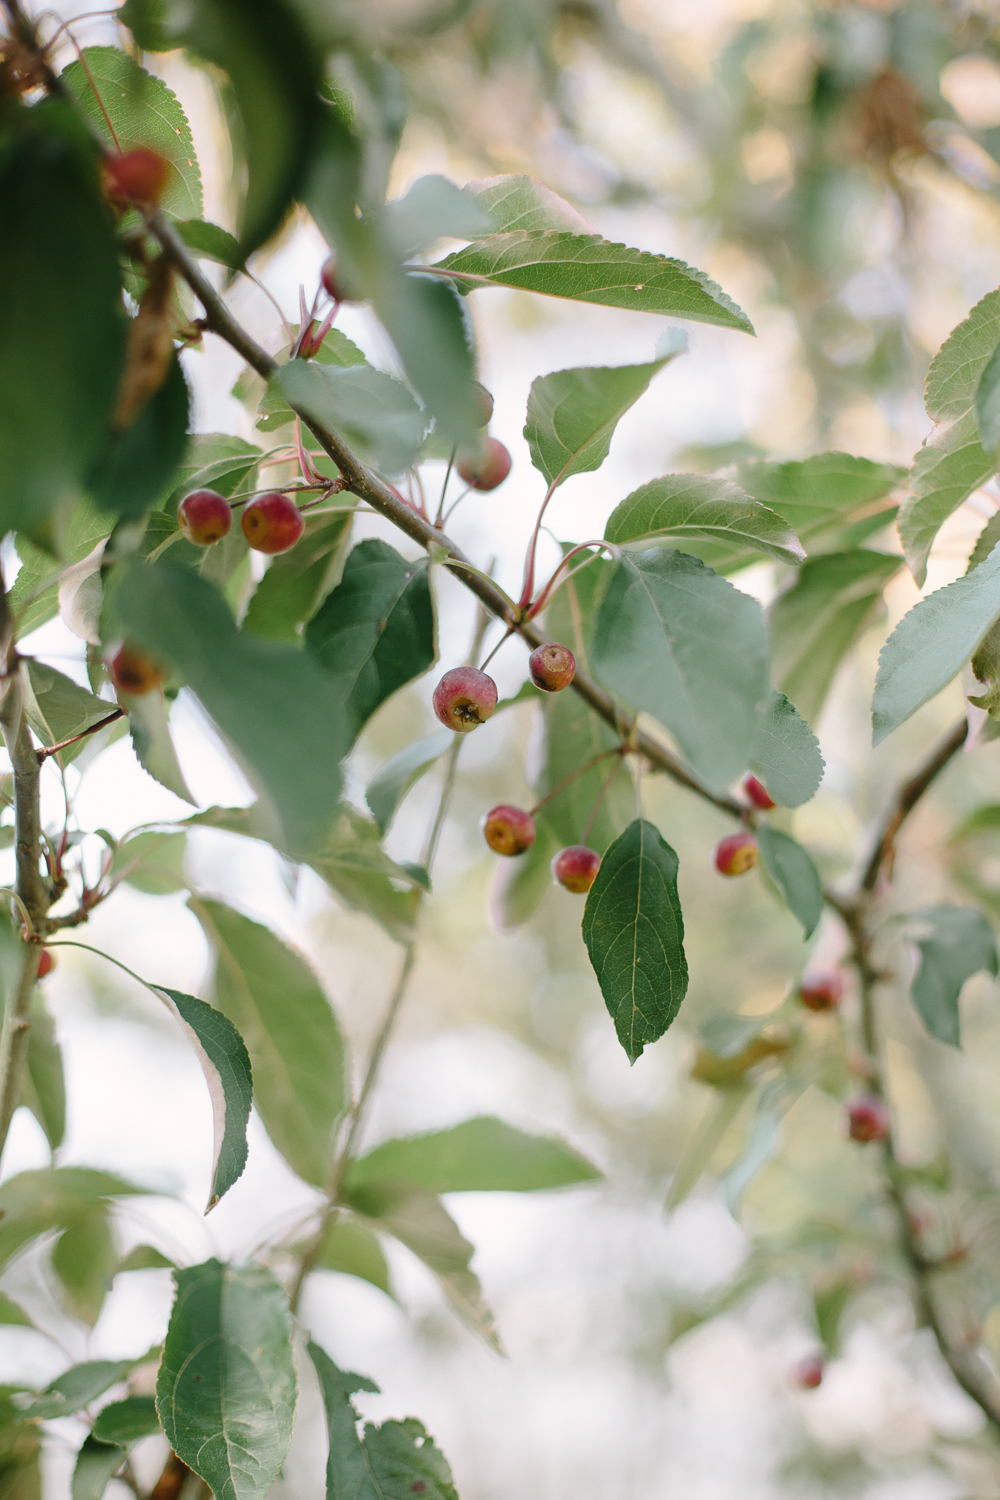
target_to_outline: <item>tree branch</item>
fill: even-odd
[[[968,721],[964,716],[954,727],[913,776],[900,786],[883,819],[873,851],[860,883],[859,892],[873,892],[884,867],[891,880],[895,851],[895,840],[903,824],[935,779],[964,744],[968,735]]]

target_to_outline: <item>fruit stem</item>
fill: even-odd
[[[603,782],[593,806],[581,836],[580,842],[586,846],[597,815],[603,803],[612,783],[620,768],[618,764],[613,766]],[[641,774],[641,769],[636,780],[638,799]],[[623,762],[625,753],[623,749],[619,753]],[[641,805],[638,814],[641,818]],[[641,756],[638,762],[641,768]]]
[[[452,448],[445,474],[434,524],[437,529],[443,525],[443,510],[449,482],[457,454],[457,444]]]
[[[525,558],[524,578],[520,606],[523,610],[530,604],[534,588],[535,559],[542,521],[558,483],[558,477],[550,483],[543,499]]]
[[[122,149],[118,137],[97,87],[93,75],[81,48],[72,33],[67,28],[67,35],[76,53],[80,64],[85,74],[118,153],[122,155]]]
[[[506,632],[492,649],[484,661],[479,668],[479,670],[485,672],[486,668],[503,645],[515,632],[513,625]]]
[[[576,573],[597,557],[598,553],[592,553],[590,557],[576,569],[571,570],[556,585],[556,580],[559,574],[576,554],[588,548],[596,548],[609,551],[613,556],[618,554],[618,548],[602,540],[593,540],[579,544],[571,549],[561,561],[551,576],[549,581],[528,609],[526,619],[531,620],[549,603],[556,592]]]

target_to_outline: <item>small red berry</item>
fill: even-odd
[[[335,255],[330,255],[321,269],[320,278],[323,289],[334,302],[355,302],[363,299],[353,296],[344,286],[337,273],[337,263]]]
[[[445,726],[462,733],[469,732],[487,720],[492,714],[497,704],[498,694],[495,682],[486,674],[472,667],[465,666],[450,670],[444,675],[434,690],[432,704],[435,714]]]
[[[756,838],[750,832],[742,832],[726,836],[720,840],[714,851],[714,861],[718,871],[727,876],[735,876],[747,872],[757,863],[759,850]]]
[[[475,388],[480,405],[479,426],[485,428],[492,418],[494,410],[494,400],[491,393],[483,386],[479,382],[475,382]]]
[[[41,979],[46,977],[56,967],[56,958],[49,949],[43,949],[40,957],[38,969],[38,978]]]
[[[254,550],[270,555],[285,553],[297,543],[304,529],[304,520],[298,508],[290,497],[279,492],[270,492],[252,501],[244,511],[241,524],[245,537]]]
[[[180,503],[177,513],[179,525],[187,540],[198,546],[207,547],[226,536],[230,532],[232,521],[232,509],[223,496],[209,489],[202,489],[189,493]]]
[[[481,827],[486,842],[493,851],[501,855],[514,857],[523,853],[532,846],[536,837],[535,824],[530,814],[512,805],[502,804],[493,808],[483,816]]]
[[[822,1354],[814,1353],[803,1357],[794,1367],[790,1376],[790,1382],[794,1387],[807,1390],[816,1389],[822,1383],[825,1362]]]
[[[459,476],[474,489],[481,491],[492,491],[506,480],[512,465],[511,455],[506,447],[495,438],[486,437],[479,449],[465,451],[458,456],[456,467]]]
[[[580,894],[586,893],[592,887],[600,867],[601,859],[597,852],[583,845],[577,845],[565,848],[557,853],[551,863],[552,874],[557,882],[573,893]]]
[[[109,195],[122,203],[149,205],[157,204],[165,187],[169,171],[169,163],[149,148],[139,147],[126,152],[109,154],[105,162]]]
[[[166,675],[157,662],[150,656],[125,643],[121,645],[107,661],[108,671],[116,690],[131,696],[141,696],[162,685]]]
[[[847,1101],[846,1107],[849,1123],[849,1132],[851,1139],[860,1143],[884,1140],[889,1131],[889,1114],[884,1101],[874,1094],[861,1094]]]
[[[576,673],[576,662],[573,653],[565,646],[555,643],[547,643],[535,649],[529,657],[529,669],[531,677],[536,686],[546,692],[558,692],[570,685]]]
[[[843,978],[839,971],[834,970],[804,978],[799,988],[798,997],[801,1003],[812,1011],[820,1012],[836,1008],[842,996],[844,988]]]
[[[762,783],[754,775],[748,775],[744,780],[743,789],[750,802],[757,808],[763,811],[770,810],[777,806]]]

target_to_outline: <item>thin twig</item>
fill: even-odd
[[[860,890],[867,892],[874,891],[883,868],[891,880],[894,857],[895,840],[903,824],[930,785],[964,744],[968,734],[968,720],[963,716],[914,776],[900,786],[884,818],[872,853],[860,884]]]
[[[85,738],[98,732],[112,723],[124,716],[124,711],[119,707],[98,722],[81,732],[49,747],[42,747],[36,750],[36,755],[41,765],[47,758],[58,753],[69,746]]]

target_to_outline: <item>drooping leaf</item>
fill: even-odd
[[[577,1152],[557,1138],[529,1135],[494,1117],[482,1115],[440,1132],[387,1141],[354,1163],[346,1176],[347,1189],[378,1180],[403,1182],[436,1193],[460,1191],[531,1191],[555,1188],[596,1179],[601,1175]]]
[[[435,659],[434,616],[426,557],[410,563],[385,542],[372,538],[359,543],[347,558],[342,579],[306,627],[305,640],[308,651],[334,678],[358,729],[392,693],[428,669]]]
[[[222,1500],[263,1500],[275,1479],[289,1447],[295,1411],[296,1378],[286,1293],[271,1273],[260,1265],[226,1266],[214,1259],[173,1273],[178,1292],[167,1333],[157,1384],[156,1403],[162,1427],[174,1451]]]
[[[380,834],[384,836],[401,802],[412,787],[452,745],[454,736],[451,731],[443,729],[410,745],[393,757],[378,770],[367,785],[365,799],[378,827]]]
[[[199,217],[202,212],[202,185],[190,126],[181,103],[163,80],[147,72],[127,53],[113,46],[93,46],[83,49],[82,59],[67,65],[61,76],[62,82],[88,118],[105,145],[127,152],[139,147],[149,148],[170,165],[159,206],[171,217],[183,219]]]
[[[296,412],[319,423],[336,429],[361,457],[386,474],[396,475],[411,465],[427,429],[427,421],[407,387],[393,377],[366,365],[345,368],[295,360],[281,367],[272,378],[271,386]]]
[[[117,393],[126,334],[113,223],[100,187],[97,146],[69,104],[47,99],[33,108],[7,110],[0,138],[0,286],[17,289],[17,296],[8,296],[0,326],[0,369],[3,373],[4,399],[0,407],[0,526],[24,532],[52,551],[83,481],[99,454]],[[51,343],[38,332],[41,307],[48,327],[59,330],[59,358],[53,360]]]
[[[164,987],[150,986],[154,993],[162,998],[180,1023],[201,1065],[212,1102],[214,1130],[212,1177],[207,1213],[242,1174],[247,1158],[246,1132],[251,1108],[252,1086],[251,1064],[246,1047],[235,1026],[227,1017],[197,998]]]
[[[28,1044],[26,1076],[22,1084],[21,1102],[29,1108],[42,1128],[51,1149],[55,1151],[63,1141],[66,1121],[66,1094],[62,1055],[52,1019],[45,1007],[43,998],[38,993],[32,1003],[31,1022]]]
[[[810,555],[860,544],[864,536],[890,523],[895,514],[890,492],[905,478],[905,470],[894,465],[880,464],[838,451],[814,455],[800,462],[744,461],[737,466],[737,481],[741,488],[778,515],[791,527]]]
[[[239,243],[233,236],[216,224],[192,217],[177,224],[176,228],[187,246],[198,256],[223,265],[232,270],[242,270],[244,263],[244,256]]]
[[[596,677],[633,708],[649,711],[670,730],[697,774],[714,790],[724,790],[747,766],[757,704],[768,692],[768,646],[760,604],[713,573],[695,558],[659,547],[637,555],[625,554],[611,577],[595,621],[591,661]]]
[[[605,853],[595,881],[588,894],[583,919],[583,938],[619,1040],[633,1064],[647,1045],[660,1037],[675,1018],[687,989],[688,971],[683,946],[683,921],[677,891],[678,857],[650,822],[637,818]]]
[[[806,554],[793,531],[782,518],[729,482],[698,474],[671,474],[642,485],[617,506],[605,526],[605,540],[621,545],[660,538],[678,540],[718,571],[730,571],[758,560],[761,553],[787,563],[800,563]]]
[[[101,1441],[89,1434],[85,1439],[78,1453],[71,1484],[71,1500],[101,1500],[114,1473],[120,1466],[125,1456],[121,1447],[116,1444]]]
[[[464,446],[475,443],[480,425],[480,400],[475,383],[476,361],[472,327],[455,287],[424,274],[386,277],[374,290],[373,305],[396,347],[405,373],[438,427],[451,442]]]
[[[515,232],[566,231],[573,233],[593,234],[592,227],[580,213],[543,183],[525,174],[507,174],[466,184],[465,191],[492,220],[497,233]]]
[[[809,800],[817,791],[823,776],[824,763],[816,737],[785,695],[776,691],[759,705],[750,758],[750,767],[765,785],[774,801],[784,807],[796,807]]]
[[[82,732],[114,712],[115,704],[88,691],[54,668],[39,661],[31,660],[26,665],[31,690],[25,694],[25,714],[32,729],[45,746],[51,746]],[[82,741],[59,752],[61,764],[69,764],[85,746]]]
[[[708,277],[678,260],[603,240],[600,236],[568,232],[515,230],[490,236],[453,253],[429,269],[454,280],[462,292],[493,285],[517,287],[542,294],[601,305],[668,315],[753,333],[752,325],[735,303]]]
[[[131,564],[115,573],[114,609],[130,639],[169,662],[190,686],[235,753],[274,822],[274,837],[293,856],[321,843],[333,820],[340,784],[339,760],[350,744],[350,719],[335,683],[305,653],[292,647],[258,640],[240,633],[220,593],[188,570],[161,561],[151,565]]]
[[[929,1034],[957,1048],[960,1044],[959,999],[965,980],[982,970],[996,977],[998,971],[997,945],[993,930],[982,912],[976,908],[942,904],[916,910],[911,915],[911,937],[919,949],[920,961],[912,983],[912,998]]]
[[[41,1395],[21,1409],[24,1420],[48,1420],[71,1415],[89,1404],[115,1385],[123,1381],[139,1361],[135,1360],[90,1361],[74,1365],[50,1382]]]
[[[174,478],[183,460],[187,445],[190,399],[187,383],[178,356],[173,353],[165,380],[122,433],[110,433],[106,446],[87,476],[87,491],[99,508],[137,519],[156,501]]]
[[[972,572],[919,601],[900,621],[881,650],[873,700],[873,744],[877,744],[942,689],[970,659],[1000,613],[1000,546]]]
[[[146,693],[135,695],[119,692],[120,705],[126,710],[133,748],[138,762],[151,777],[177,796],[195,806],[195,800],[188,788],[177,757],[169,725],[168,708],[165,696],[160,689],[154,688]]]
[[[673,358],[687,349],[687,337],[673,330],[651,363],[630,366],[560,370],[534,380],[529,394],[524,435],[530,447],[532,462],[553,489],[574,474],[598,469],[608,454],[617,424],[647,389],[651,380]]]
[[[188,882],[183,871],[186,837],[183,833],[169,833],[149,831],[139,833],[121,842],[116,849],[110,871],[112,880],[122,880],[146,894],[159,895],[170,894],[187,888]]]
[[[838,666],[880,610],[883,588],[903,564],[899,557],[857,548],[849,552],[828,553],[805,561],[791,587],[777,597],[767,613],[772,644],[774,677],[782,691],[792,699],[809,722],[816,721]]]
[[[64,1301],[72,1314],[90,1327],[96,1324],[109,1289],[118,1258],[117,1249],[106,1212],[100,1207],[96,1207],[88,1217],[63,1231],[52,1252],[52,1266],[61,1284]]]
[[[345,1105],[344,1046],[334,1013],[316,978],[304,959],[267,929],[218,902],[194,899],[187,903],[203,927],[216,956],[213,994],[216,1005],[237,1027],[246,1044],[253,1070],[254,1102],[273,1143],[300,1177],[320,1187],[329,1177],[333,1125]]]
[[[153,1396],[134,1395],[103,1407],[96,1417],[92,1431],[95,1438],[103,1442],[114,1443],[125,1446],[161,1429]]]
[[[90,1169],[75,1167],[60,1167],[23,1172],[5,1181],[0,1187],[0,1268],[26,1245],[43,1233],[71,1227],[89,1218],[95,1207],[117,1197],[140,1193],[144,1191],[115,1176]]]
[[[301,626],[312,617],[337,580],[350,532],[352,515],[347,509],[343,513],[308,519],[302,536],[292,551],[275,557],[252,595],[242,626],[243,632],[262,638],[291,643],[301,642]]]
[[[363,1438],[357,1432],[359,1418],[349,1397],[356,1391],[378,1392],[378,1387],[366,1377],[340,1370],[318,1345],[312,1342],[307,1347],[318,1376],[327,1417],[329,1448],[326,1477],[326,1500],[410,1500],[414,1494],[424,1495],[427,1500],[458,1500],[448,1462],[420,1422],[413,1418],[376,1425],[366,1423]]]
[[[376,1234],[352,1217],[345,1216],[342,1211],[327,1228],[314,1263],[315,1267],[348,1274],[370,1282],[388,1295],[393,1296],[387,1262]]]
[[[422,883],[389,857],[382,848],[378,826],[350,807],[342,806],[337,819],[323,847],[309,857],[307,861],[349,908],[364,912],[375,920],[397,941],[407,943],[413,935],[416,908],[414,891]]]
[[[795,840],[767,824],[757,828],[756,834],[763,866],[782,895],[791,912],[801,924],[806,938],[813,933],[822,914],[823,898],[820,879],[809,853]]]

